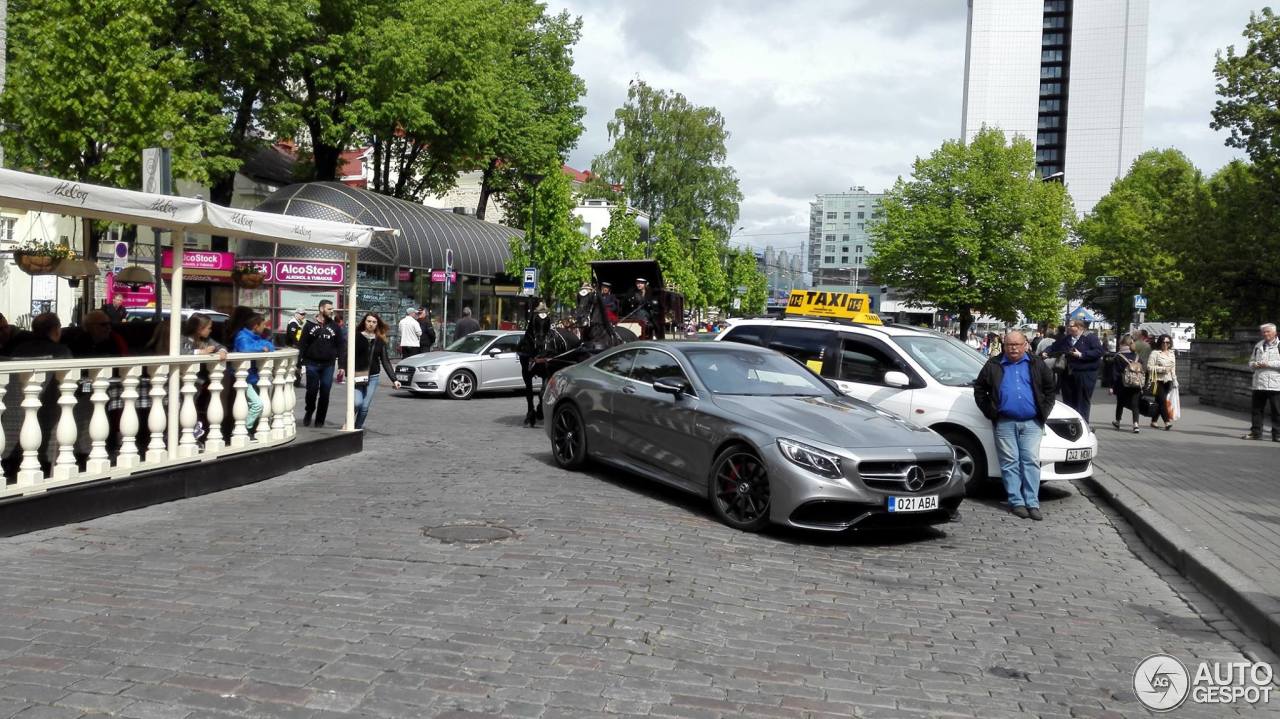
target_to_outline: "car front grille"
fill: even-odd
[[[1083,423],[1076,419],[1050,419],[1047,423],[1049,427],[1055,434],[1064,439],[1074,442],[1080,439],[1084,433]]]
[[[950,478],[954,463],[950,460],[934,460],[921,462],[901,461],[878,461],[860,462],[856,467],[862,480],[869,488],[885,491],[922,491],[939,487]],[[918,490],[908,490],[906,485],[908,472],[912,466],[919,466],[925,473],[925,482]]]
[[[1055,462],[1053,466],[1056,473],[1061,474],[1075,474],[1087,471],[1090,465],[1090,460],[1085,460],[1081,461],[1067,461]]]

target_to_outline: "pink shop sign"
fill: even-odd
[[[278,284],[341,286],[345,281],[345,263],[337,262],[274,260],[274,282]]]
[[[235,262],[234,254],[226,252],[219,252],[192,250],[185,250],[183,256],[183,267],[188,270],[198,270],[229,271],[233,269]],[[162,266],[166,268],[172,268],[173,251],[165,248],[162,253]]]

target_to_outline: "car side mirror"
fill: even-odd
[[[497,357],[495,356],[502,354],[504,350],[500,348],[494,347],[487,351],[488,356],[493,357]]]
[[[669,377],[665,377],[654,380],[653,387],[655,391],[662,393],[670,394],[678,398],[683,394],[691,394],[692,391],[690,386],[683,378]]]
[[[883,382],[886,385],[892,387],[906,387],[910,386],[910,379],[906,374],[900,371],[889,371],[884,375]]]

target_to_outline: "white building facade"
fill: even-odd
[[[868,230],[873,220],[879,216],[882,194],[869,192],[863,187],[852,187],[848,192],[817,195],[810,207],[810,222],[808,256],[808,267],[814,286],[852,286],[859,289],[865,288],[870,280],[866,265],[874,251]]]
[[[1113,181],[1126,173],[1141,149],[1149,0],[969,0],[962,136],[967,141],[984,126],[999,128],[1011,137],[1017,133],[1035,141],[1037,166],[1042,177],[1062,177],[1079,213],[1086,214],[1108,191]]]

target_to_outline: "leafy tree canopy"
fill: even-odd
[[[5,118],[3,141],[11,164],[56,176],[125,187],[141,186],[141,152],[145,147],[166,145],[172,148],[174,175],[205,183],[213,175],[238,165],[225,136],[218,96],[192,86],[197,69],[186,56],[165,45],[169,9],[164,4],[137,0],[83,3],[70,0],[25,0],[11,4],[9,19],[9,57],[7,87],[0,101],[0,115]]]
[[[624,200],[614,205],[610,211],[609,223],[597,239],[596,257],[603,260],[638,259],[644,258],[644,248],[641,244],[641,228],[637,222],[635,213],[627,207]]]
[[[1036,173],[1033,143],[1018,135],[1007,145],[1002,131],[983,127],[969,144],[949,140],[927,158],[916,159],[911,180],[899,179],[882,200],[883,217],[869,228],[876,250],[869,263],[870,272],[879,282],[900,288],[909,302],[932,305],[961,317],[961,331],[966,333],[976,311],[1014,322],[1020,312],[1030,319],[1047,319],[1058,314],[1061,286],[1074,280],[1078,269],[1075,253],[1066,241],[1075,214],[1062,184],[1042,181]]]
[[[691,248],[688,243],[681,239],[671,224],[659,223],[652,229],[655,239],[653,255],[662,270],[665,288],[680,292],[684,295],[686,307],[701,307],[705,306],[701,291],[701,286],[695,272]]]
[[[1212,113],[1211,128],[1229,130],[1228,146],[1245,149],[1255,165],[1272,174],[1280,173],[1280,19],[1271,8],[1266,7],[1257,13],[1252,13],[1243,34],[1249,43],[1241,53],[1233,45],[1218,53],[1214,70],[1218,80],[1217,91],[1219,98]]]
[[[551,307],[558,302],[568,304],[581,284],[590,279],[590,261],[589,240],[579,231],[580,223],[572,211],[576,205],[569,178],[557,166],[546,168],[547,175],[534,191],[534,200],[530,206],[532,221],[525,221],[525,238],[513,238],[510,243],[511,256],[506,265],[508,274],[519,277],[524,267],[531,266],[539,268],[539,293]]]
[[[750,250],[741,250],[730,250],[728,278],[730,294],[741,298],[740,308],[735,313],[748,316],[765,313],[768,281],[764,273],[760,271],[754,255]],[[746,287],[746,292],[738,295],[738,288]]]
[[[742,196],[735,171],[725,163],[728,132],[723,118],[716,108],[696,106],[681,94],[653,88],[643,81],[635,80],[630,83],[627,102],[617,111],[607,127],[613,147],[593,160],[592,171],[607,183],[621,185],[636,207],[647,212],[654,222],[665,222],[678,237],[686,240],[695,235],[704,223],[728,233],[737,220]]]

